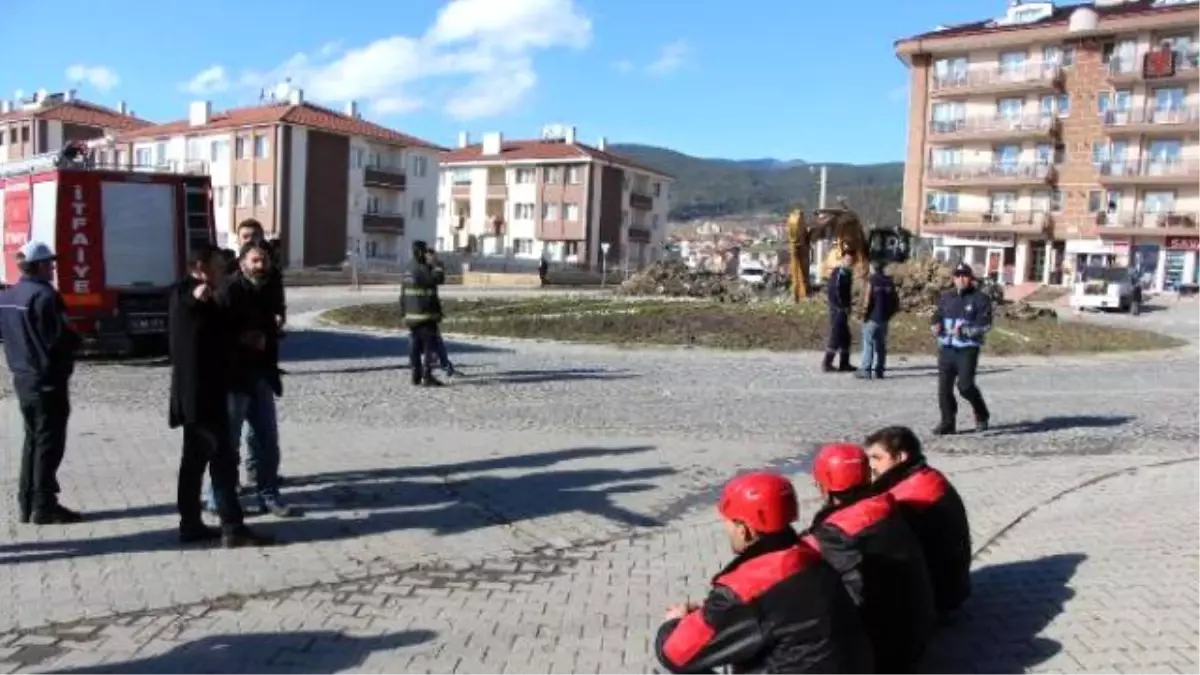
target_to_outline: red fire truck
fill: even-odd
[[[47,242],[58,255],[55,283],[64,298],[70,321],[92,351],[120,354],[162,349],[167,331],[167,289],[184,274],[186,257],[193,246],[214,241],[211,180],[202,167],[152,167],[147,170],[100,166],[94,160],[96,142],[70,145],[62,151],[0,164],[0,283],[14,284],[19,276],[14,255],[30,239]]]

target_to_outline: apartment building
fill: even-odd
[[[661,253],[673,177],[607,151],[603,137],[594,147],[577,140],[575,127],[554,125],[544,128],[541,139],[505,140],[499,132],[483,134],[481,143],[471,144],[468,133],[460,134],[458,147],[441,157],[437,243],[439,250],[521,257],[575,263],[594,268],[599,266],[607,244],[607,265],[639,267],[657,259]]]
[[[60,151],[67,143],[92,140],[151,125],[148,121],[137,118],[122,102],[116,110],[79,99],[75,90],[52,93],[40,90],[28,97],[0,100],[0,163],[19,161],[40,154]]]
[[[895,51],[910,68],[910,120],[902,207],[906,224],[932,241],[939,256],[971,263],[980,274],[996,274],[1011,283],[1070,283],[1085,265],[1134,266],[1160,290],[1197,282],[1200,209],[1198,131],[1200,124],[1200,74],[1197,51],[1200,8],[1195,0],[1100,0],[1060,7],[1050,2],[1010,2],[1002,17],[937,30],[898,41]]]
[[[103,160],[124,167],[203,171],[211,174],[219,242],[228,245],[234,240],[236,223],[251,217],[263,223],[269,237],[280,237],[289,267],[307,267],[342,264],[352,252],[365,259],[405,262],[413,239],[432,240],[436,231],[434,211],[438,188],[438,157],[446,148],[364,120],[353,101],[340,112],[306,101],[300,88],[283,88],[278,99],[264,100],[259,105],[214,112],[210,101],[191,102],[188,118],[122,133]]]

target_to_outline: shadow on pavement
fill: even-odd
[[[553,382],[630,379],[637,378],[640,374],[624,371],[615,371],[599,368],[570,368],[554,370],[510,370],[491,373],[477,377],[465,377],[456,381],[456,385],[473,386],[482,386],[502,384],[536,384]]]
[[[369,638],[358,638],[331,631],[305,631],[281,633],[233,634],[208,637],[182,644],[161,655],[127,661],[55,671],[61,673],[253,673],[276,672],[299,673],[327,673],[354,669],[372,652],[397,649],[430,641],[438,635],[429,630],[410,630]]]
[[[657,487],[651,480],[674,473],[670,468],[620,469],[536,470],[556,463],[594,456],[631,454],[653,450],[653,445],[615,448],[588,447],[436,466],[325,473],[291,480],[285,496],[308,517],[274,521],[266,527],[286,544],[347,539],[409,529],[428,531],[440,536],[571,513],[583,513],[632,527],[660,526],[661,520],[623,508],[613,500],[616,495],[647,491]],[[177,530],[170,528],[82,540],[24,542],[0,546],[0,566],[111,554],[123,554],[177,548]],[[91,516],[125,517],[171,514],[176,508],[169,504]],[[517,475],[469,475],[489,472],[521,470]],[[318,517],[327,512],[338,512],[331,517]]]
[[[990,431],[1011,435],[1047,433],[1073,429],[1098,428],[1109,428],[1122,426],[1134,420],[1134,417],[1125,415],[1104,416],[1094,415],[1070,415],[1068,416],[1053,416],[1034,421],[1024,421],[990,426]]]
[[[309,361],[363,359],[390,357],[407,360],[410,341],[406,335],[369,335],[320,330],[295,330],[288,332],[280,347],[280,362],[286,370],[286,364]],[[449,354],[488,353],[511,353],[510,349],[467,343],[446,341]]]
[[[994,673],[1023,673],[1059,653],[1063,646],[1056,641],[1038,636],[1063,609],[1063,605],[1075,595],[1069,585],[1079,566],[1088,556],[1079,553],[1048,556],[1033,560],[987,566],[972,572],[973,595],[952,622],[941,629],[927,655],[922,672],[943,673],[981,672]]]
[[[932,364],[927,366],[906,366],[888,367],[885,374],[886,379],[898,379],[922,377],[935,377],[938,372],[938,368]],[[985,367],[977,369],[977,376],[990,375],[995,375],[1010,372],[1015,369],[1011,367]]]

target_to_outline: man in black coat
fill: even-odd
[[[853,269],[854,258],[851,252],[844,250],[840,265],[834,269],[828,281],[827,294],[829,309],[830,333],[822,365],[823,372],[850,372],[854,370],[850,362],[851,335],[849,325],[849,315],[852,303]],[[835,356],[838,361],[836,369],[834,363]]]
[[[171,368],[169,422],[171,428],[183,427],[183,442],[178,481],[177,502],[180,518],[180,540],[184,543],[197,543],[219,539],[226,548],[265,545],[271,543],[270,539],[254,533],[244,525],[243,514],[237,495],[237,470],[235,449],[231,448],[227,401],[231,376],[229,357],[234,337],[229,328],[229,320],[215,298],[222,281],[224,263],[220,249],[207,245],[193,249],[188,260],[188,275],[174,286],[169,299],[169,337]],[[201,493],[205,469],[210,473],[221,523],[220,532],[205,526],[202,517]]]
[[[405,322],[410,331],[410,363],[413,385],[438,386],[444,384],[433,376],[434,365],[437,359],[437,341],[439,337],[439,323],[442,317],[442,309],[437,288],[445,281],[444,268],[433,251],[429,250],[425,241],[415,241],[412,246],[413,258],[401,289],[401,308]]]

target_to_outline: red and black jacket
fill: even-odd
[[[958,608],[971,594],[970,568],[972,553],[972,545],[968,519],[964,504],[960,496],[943,474],[927,465],[922,458],[902,463],[883,474],[874,484],[874,489],[890,494],[900,506],[921,543],[933,584],[936,606],[940,613]]]
[[[822,561],[820,554],[800,541],[794,531],[790,530],[765,537],[748,548],[714,578],[712,588],[702,607],[680,620],[667,621],[659,628],[654,649],[661,665],[673,673],[710,672],[719,667],[731,666],[735,672],[798,673],[873,673],[870,647],[861,620],[837,573]]]
[[[878,672],[904,672],[915,667],[935,629],[936,619],[931,582],[919,541],[910,528],[899,508],[889,495],[866,493],[846,502],[827,505],[815,515],[812,526],[803,539],[819,551],[827,562],[840,573],[851,596],[859,605],[865,627],[873,643],[875,662]]]

